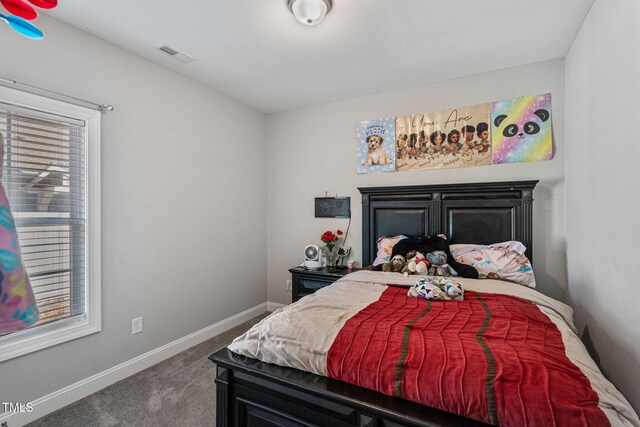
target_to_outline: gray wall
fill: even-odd
[[[266,210],[265,115],[236,101],[45,15],[38,21],[46,33],[44,41],[35,42],[22,38],[4,26],[0,32],[0,75],[63,93],[96,101],[115,104],[116,111],[103,116],[102,149],[102,293],[103,329],[101,333],[0,363],[0,401],[28,402],[175,340],[266,301]],[[229,252],[234,240],[251,241],[252,269],[245,268],[245,259]],[[131,336],[131,318],[144,316],[144,332]]]
[[[327,229],[346,228],[347,220],[314,219],[313,198],[327,193],[350,196],[353,219],[348,244],[353,247],[352,259],[361,260],[361,207],[358,186],[398,185],[538,179],[542,180],[535,191],[534,231],[535,235],[535,269],[540,291],[564,301],[566,288],[563,188],[564,140],[564,63],[562,59],[470,76],[417,87],[268,115],[268,267],[269,301],[289,302],[285,282],[290,276],[288,268],[301,262],[305,244],[320,243],[320,235]],[[468,105],[539,93],[553,92],[553,116],[557,153],[553,161],[429,171],[356,175],[355,168],[356,149],[355,140],[355,124],[363,120],[433,111],[443,108]]]
[[[640,236],[637,169],[640,156],[640,146],[636,138],[640,115],[637,103],[640,98],[640,58],[637,53],[640,42],[640,28],[637,21],[640,16],[640,3],[636,0],[603,1],[597,0],[576,39],[566,59],[566,137],[568,154],[565,158],[568,273],[568,301],[574,308],[577,326],[582,331],[586,326],[600,359],[603,371],[629,400],[636,410],[640,410],[640,312],[638,308],[640,267],[638,244]]]
[[[30,401],[268,300],[264,277],[267,273],[269,301],[289,302],[285,284],[289,267],[300,262],[303,245],[319,242],[319,235],[327,229],[346,228],[346,221],[313,218],[313,197],[327,193],[352,196],[353,222],[348,243],[355,249],[352,259],[361,259],[361,216],[358,186],[395,185],[529,179],[541,179],[535,194],[536,275],[541,291],[563,301],[567,289],[566,252],[569,269],[568,301],[575,307],[578,327],[588,326],[606,372],[635,406],[640,407],[640,390],[631,372],[638,372],[640,332],[634,327],[640,316],[632,305],[640,294],[632,282],[640,271],[634,258],[640,227],[615,225],[635,223],[635,210],[611,208],[630,205],[624,198],[638,192],[629,174],[639,153],[638,144],[624,142],[640,118],[632,103],[640,94],[640,61],[629,52],[640,42],[640,32],[630,18],[640,13],[637,2],[623,0],[608,8],[598,0],[565,61],[557,60],[450,80],[428,85],[274,114],[268,116],[87,34],[43,15],[39,22],[46,28],[46,39],[37,44],[3,30],[0,50],[9,54],[0,64],[0,74],[64,93],[116,105],[116,111],[103,117],[103,332],[0,364],[0,400]],[[551,162],[356,176],[354,125],[360,120],[434,110],[551,91],[557,154]],[[227,243],[236,238],[252,241],[255,266],[249,270],[227,253]],[[589,246],[594,229],[615,244],[616,254],[594,253]],[[130,320],[144,315],[144,333],[130,336]],[[619,151],[598,148],[620,140]],[[565,83],[567,100],[567,140],[565,145]],[[616,288],[602,286],[613,278]]]

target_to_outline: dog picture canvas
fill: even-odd
[[[492,163],[497,164],[551,160],[553,156],[553,136],[551,114],[551,93],[492,102]]]
[[[357,144],[357,170],[358,174],[364,174],[395,171],[396,168],[395,117],[389,117],[384,119],[365,121],[359,123],[356,128]]]
[[[397,117],[396,122],[396,139],[397,151],[396,162],[398,171],[410,171],[430,169],[482,166],[491,164],[490,120],[491,104],[487,103],[477,105],[453,108],[430,113],[426,113]]]

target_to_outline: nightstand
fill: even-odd
[[[305,269],[304,267],[298,266],[289,269],[292,275],[292,302],[295,302],[304,296],[314,293],[318,290],[331,284],[349,273],[359,270],[359,268],[349,269],[333,269],[323,268],[316,270]]]

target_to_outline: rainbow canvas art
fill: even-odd
[[[553,156],[553,136],[551,114],[551,93],[492,102],[492,124],[492,163],[497,164],[551,160]]]

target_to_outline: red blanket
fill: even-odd
[[[598,397],[585,376],[567,357],[560,332],[550,319],[533,303],[512,296],[467,292],[464,301],[432,301],[408,297],[406,288],[390,286],[378,300],[361,311],[346,323],[330,348],[327,360],[327,372],[330,377],[488,423],[509,426],[572,426],[576,425],[609,426],[609,421],[598,406]]]

